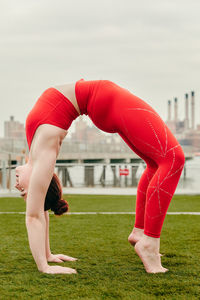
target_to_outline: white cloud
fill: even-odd
[[[199,94],[200,40],[200,23],[199,18],[200,4],[199,0],[153,0],[125,0],[83,0],[42,0],[38,1],[32,0],[0,0],[1,9],[0,14],[0,75],[1,101],[4,105],[0,112],[0,135],[2,135],[3,120],[8,119],[11,114],[15,115],[19,120],[24,122],[27,113],[42,90],[51,85],[78,80],[81,76],[90,79],[104,78],[113,80],[129,89],[152,104],[162,117],[166,117],[167,100],[176,96],[183,97],[184,93],[193,88]],[[183,115],[184,107],[179,106]]]

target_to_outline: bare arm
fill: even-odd
[[[46,255],[47,261],[51,254],[50,246],[49,237],[49,212],[47,211],[45,211],[46,228],[46,237],[45,241],[46,247],[45,246],[46,251]]]
[[[29,183],[26,205],[26,227],[27,227],[29,243],[32,254],[37,266],[39,271],[47,273],[77,273],[74,269],[58,266],[49,266],[47,262],[46,251],[46,234],[47,226],[45,217],[44,206],[45,199],[48,188],[53,175],[57,155],[59,147],[58,146],[58,139],[54,138],[45,139],[45,136],[40,135],[40,136],[32,149],[30,157],[32,164],[32,171]]]
[[[32,174],[30,179],[28,193],[27,198],[26,219],[26,223],[28,234],[30,248],[35,261],[39,270],[43,271],[47,268],[46,249],[45,240],[46,242],[46,222],[44,212],[44,204],[46,193],[52,177],[56,158],[54,151],[43,151],[36,160],[33,160]]]
[[[68,261],[75,261],[78,259],[76,258],[62,254],[52,254],[50,249],[49,232],[49,212],[47,211],[45,211],[46,229],[46,238],[45,242],[46,246],[46,258],[48,262],[63,263],[61,262]]]

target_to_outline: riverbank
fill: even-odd
[[[70,188],[63,188],[63,194],[72,194],[91,195],[136,195],[137,191],[137,188],[107,188],[95,187],[87,188],[89,187],[77,188],[72,188],[68,187]],[[195,189],[177,188],[175,195],[200,195],[200,190]],[[0,190],[0,197],[20,197],[20,193],[15,190],[10,190],[12,191],[6,190]]]

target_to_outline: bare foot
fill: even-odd
[[[159,253],[160,244],[160,240],[159,238],[155,238],[144,235],[143,236],[136,244],[135,247],[135,251],[142,261],[144,265],[145,269],[147,273],[164,273],[168,271],[169,270],[161,266],[161,257]]]
[[[141,229],[134,227],[131,233],[128,238],[129,243],[133,246],[141,239],[144,233],[144,229]]]
[[[128,238],[129,243],[133,246],[135,246],[135,245],[142,237],[144,233],[144,229],[141,229],[134,227],[132,232],[131,233]],[[162,256],[164,255],[159,253],[160,256]]]

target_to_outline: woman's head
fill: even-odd
[[[45,204],[44,209],[47,210],[51,209],[54,213],[56,215],[61,215],[66,212],[67,212],[69,207],[67,201],[66,202],[63,198],[62,200],[62,188],[59,179],[55,173],[54,174],[48,189],[45,200]]]
[[[16,169],[16,182],[15,186],[21,193],[21,195],[26,201],[28,188],[29,184],[29,181],[32,169],[31,164],[27,163],[27,164],[20,166],[19,165]]]
[[[53,177],[50,183],[45,199],[44,210],[52,209],[51,210],[57,215],[61,215],[66,212],[68,211],[68,203],[63,199],[62,198],[62,188],[59,179],[56,174],[53,174]],[[21,195],[26,201],[28,189],[30,176],[31,174],[32,168],[31,164],[27,163],[27,164],[20,166],[19,165],[16,169],[16,182],[15,186],[21,193]]]

